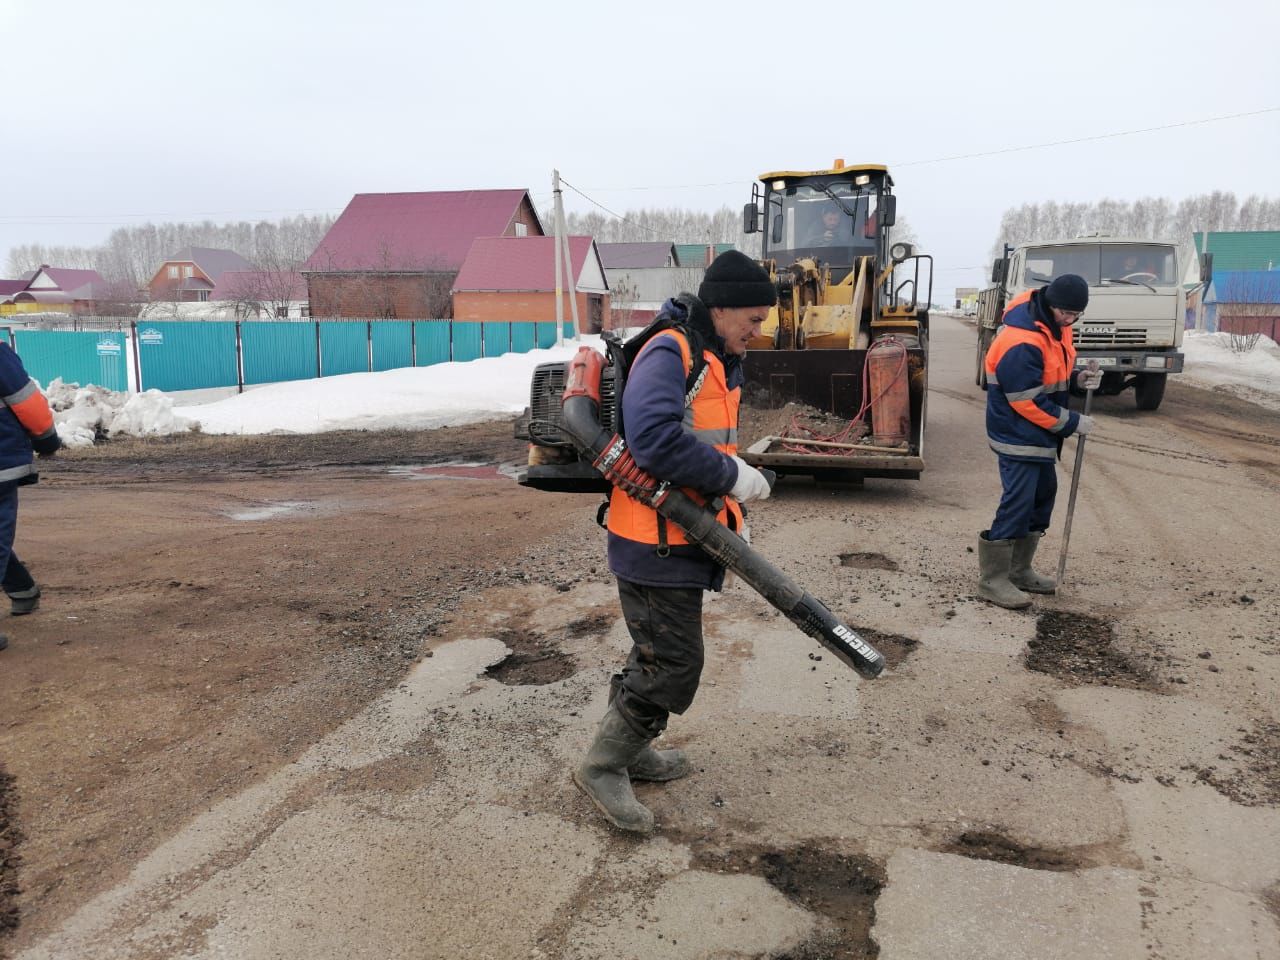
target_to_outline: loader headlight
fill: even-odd
[[[1166,369],[1169,365],[1167,359],[1161,356],[1149,356],[1144,359],[1144,366],[1149,369]]]
[[[890,257],[895,263],[899,263],[912,256],[915,251],[911,244],[904,242],[899,242],[892,245],[889,251]]]

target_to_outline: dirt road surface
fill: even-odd
[[[972,373],[973,332],[955,319],[934,319],[925,477],[839,488],[790,481],[754,513],[754,542],[765,554],[889,654],[891,670],[863,682],[740,584],[708,600],[708,663],[697,702],[667,735],[696,761],[692,778],[637,789],[659,821],[655,837],[640,841],[609,830],[568,778],[604,707],[607,677],[628,648],[590,497],[521,490],[496,465],[523,456],[505,422],[419,433],[119,441],[58,457],[23,495],[18,547],[46,588],[41,610],[5,625],[12,644],[0,657],[0,947],[16,958],[759,958],[1142,958],[1174,960],[1280,959],[1280,606],[1276,592],[1280,416],[1228,397],[1172,384],[1158,413],[1137,415],[1130,396],[1098,400],[1099,430],[1088,442],[1066,587],[1025,613],[1000,610],[974,599],[976,533],[988,523],[1000,491]],[[1069,444],[1058,516],[1039,557],[1053,572],[1071,460]]]

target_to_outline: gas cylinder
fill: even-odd
[[[892,447],[906,445],[910,431],[910,412],[908,358],[906,346],[899,338],[886,334],[874,341],[867,354],[867,373],[868,389],[871,401],[872,436],[874,445]]]

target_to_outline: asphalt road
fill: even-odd
[[[20,960],[95,958],[708,958],[972,958],[1224,960],[1280,958],[1280,609],[1275,588],[1280,419],[1245,403],[1173,384],[1159,412],[1137,415],[1128,396],[1097,401],[1099,431],[1088,442],[1065,588],[1024,613],[999,610],[974,599],[976,533],[988,524],[999,493],[994,457],[985,446],[982,395],[972,384],[974,332],[956,319],[934,318],[925,475],[917,482],[875,480],[847,489],[791,481],[752,514],[755,546],[892,655],[893,667],[877,681],[860,680],[740,584],[708,600],[706,674],[694,708],[672,722],[666,739],[689,752],[697,770],[689,779],[637,789],[657,817],[657,835],[642,841],[611,831],[568,779],[604,707],[607,678],[628,647],[588,501],[554,532],[527,519],[501,528],[527,557],[556,558],[558,577],[480,578],[460,594],[410,671],[278,762],[264,766],[178,823],[73,911],[21,943]],[[505,510],[537,511],[554,495],[504,489],[505,479],[433,479],[461,500],[481,490]],[[378,525],[396,522],[367,480],[343,508]],[[444,518],[419,536],[449,542],[478,535]],[[1041,550],[1041,566],[1052,573],[1062,525],[1056,521]],[[1063,514],[1072,450],[1061,467]]]

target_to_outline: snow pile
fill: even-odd
[[[1239,352],[1233,351],[1231,334],[1222,332],[1213,333],[1188,331],[1184,335],[1183,346],[1185,365],[1181,378],[1192,385],[1224,391],[1270,409],[1280,409],[1280,349],[1274,340],[1261,336],[1251,351]]]
[[[54,414],[55,427],[64,446],[91,446],[98,437],[117,435],[164,435],[191,429],[191,421],[174,413],[173,399],[155,389],[139,394],[117,392],[93,385],[82,387],[75,383],[65,383],[59,378],[52,380],[45,392]]]
[[[585,336],[556,348],[475,360],[373,373],[360,373],[262,385],[218,401],[185,405],[175,414],[173,397],[153,389],[141,394],[115,392],[96,386],[83,387],[54,379],[46,390],[60,437],[67,446],[91,445],[98,438],[116,435],[164,435],[195,429],[214,434],[313,433],[344,429],[427,429],[517,415],[528,405],[531,376],[537,364],[569,360],[582,345],[602,349],[600,337]]]

